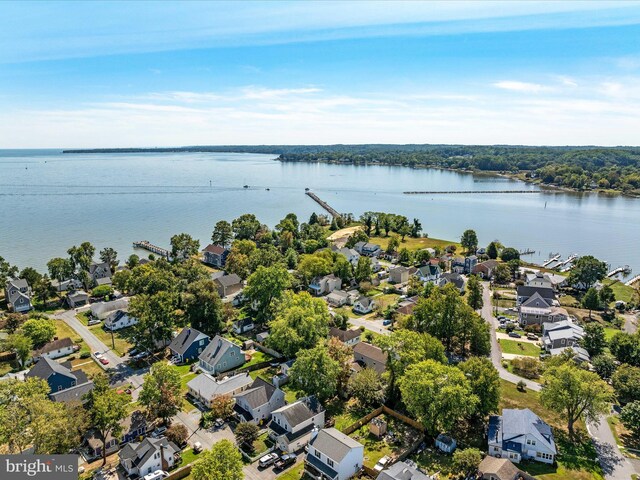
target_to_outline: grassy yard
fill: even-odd
[[[640,451],[640,439],[636,437],[628,430],[625,427],[620,421],[617,415],[606,418],[609,425],[618,445],[624,452],[628,456],[635,458],[640,458],[640,456],[634,451]],[[630,452],[629,449],[631,449],[635,452]]]
[[[266,451],[273,446],[273,442],[268,436],[267,432],[265,432],[256,439],[253,444],[254,450],[250,453],[254,458],[258,455]]]
[[[182,467],[192,463],[198,459],[200,455],[201,454],[197,454],[190,448],[188,448],[181,452],[182,463],[181,461],[180,467]]]
[[[518,391],[516,386],[501,379],[501,390],[502,396],[499,408],[529,408],[537,414],[554,428],[554,436],[559,452],[557,459],[557,466],[548,465],[537,462],[524,462],[520,465],[524,470],[542,480],[601,480],[603,477],[601,468],[596,459],[597,457],[593,444],[582,423],[576,425],[579,440],[569,440],[566,433],[566,423],[563,416],[549,410],[542,406],[539,399],[539,393],[529,390],[522,392]]]
[[[88,323],[90,319],[90,313],[91,315],[90,309],[86,311],[80,312],[76,314],[76,317],[83,325],[88,326]]]
[[[104,370],[91,358],[79,358],[71,361],[72,371],[79,370],[83,371],[91,378],[92,378],[101,373],[104,373]]]
[[[270,361],[273,357],[260,351],[255,351],[255,352],[251,354],[251,360],[243,365],[243,368],[258,364],[266,361]]]
[[[82,338],[70,327],[62,320],[54,320],[56,328],[56,333],[55,335],[59,338],[63,338],[70,337],[74,343],[79,344],[83,342]]]
[[[538,357],[541,351],[539,347],[532,343],[528,342],[520,342],[516,340],[498,339],[503,353],[537,357]]]
[[[389,306],[393,305],[397,303],[400,295],[394,294],[383,294],[381,295],[375,296],[374,301],[380,308],[383,311]]]
[[[124,336],[125,329],[113,332],[113,339],[114,343],[112,343],[112,334],[102,328],[102,325],[97,325],[90,327],[90,331],[109,348],[110,348],[120,356],[122,356],[133,346]]]
[[[462,249],[460,243],[453,241],[426,237],[414,238],[406,236],[404,242],[400,242],[399,249],[406,248],[411,251],[421,250],[427,248],[434,248],[438,247],[442,249],[450,245],[455,245],[457,248],[456,252],[461,255]],[[390,237],[370,237],[369,242],[372,243],[379,244],[384,250],[386,248]]]
[[[336,398],[326,404],[326,417],[332,419],[334,422],[334,426],[337,430],[341,431],[354,423],[368,412],[357,411],[355,407],[355,401],[351,401],[345,402],[337,398]]]
[[[446,479],[452,472],[453,463],[451,455],[446,455],[441,453],[434,448],[429,448],[419,455],[412,458],[424,471],[431,475],[439,472],[441,478]]]
[[[395,440],[388,441],[386,437],[378,438],[370,433],[369,424],[364,425],[359,429],[350,434],[350,437],[358,441],[364,445],[364,465],[372,469],[378,461],[385,456],[396,457],[405,451],[414,442],[421,436],[420,432],[398,420],[392,417],[385,415],[379,416],[386,421],[388,426],[388,432],[396,435]]]
[[[621,330],[615,328],[609,327],[605,327],[604,330],[605,337],[607,341],[610,341],[613,336],[617,333],[621,331]]]
[[[302,478],[304,470],[304,462],[301,462],[288,470],[284,473],[283,473],[276,477],[279,480],[299,480]]]
[[[605,279],[602,283],[610,286],[614,294],[616,300],[624,301],[628,303],[633,299],[634,291],[632,287],[628,286],[621,282],[616,280],[610,279]]]

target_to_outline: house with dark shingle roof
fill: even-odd
[[[465,287],[465,283],[464,279],[460,274],[456,273],[443,273],[440,278],[438,282],[438,286],[443,287],[447,284],[450,283],[454,284],[461,294],[464,293]]]
[[[478,263],[474,266],[471,272],[478,275],[484,279],[492,279],[495,272],[495,270],[499,263],[497,260],[491,259],[480,263]]]
[[[39,378],[45,380],[48,384],[50,388],[50,398],[54,401],[64,402],[79,401],[84,402],[83,396],[93,389],[93,384],[82,370],[71,371],[71,362],[59,363],[46,357],[41,357],[38,361],[25,376],[27,378]]]
[[[166,471],[170,469],[177,463],[180,453],[180,449],[173,443],[164,438],[146,438],[139,443],[128,443],[121,449],[118,455],[121,465],[130,477],[135,476],[144,477],[144,475],[160,470]]]
[[[230,251],[229,249],[223,246],[214,244],[210,244],[202,250],[203,255],[202,260],[205,264],[213,266],[217,268],[223,268],[225,264]]]
[[[329,337],[333,337],[336,338],[346,345],[353,346],[360,342],[361,336],[362,333],[360,329],[351,329],[343,330],[336,327],[331,327],[329,331]]]
[[[291,404],[286,405],[272,412],[272,418],[269,426],[268,435],[276,444],[277,448],[284,452],[289,453],[297,452],[306,446],[311,439],[313,430],[318,429],[323,427],[325,422],[325,410],[313,395],[299,400]]]
[[[208,373],[214,375],[238,368],[245,363],[245,357],[241,350],[240,346],[219,335],[216,335],[198,357],[199,361],[199,367]]]
[[[111,279],[112,274],[110,266],[108,262],[103,262],[99,263],[93,262],[89,267],[89,275],[93,281],[97,283],[101,279]],[[106,282],[102,281],[101,284],[110,284],[110,281]]]
[[[425,283],[430,282],[435,284],[439,281],[442,271],[438,264],[428,264],[418,268],[414,275],[422,282]]]
[[[234,412],[240,421],[258,424],[269,420],[273,411],[285,405],[285,393],[281,390],[258,376],[247,389],[239,393],[234,396],[236,402],[234,408]]]
[[[372,368],[381,374],[386,370],[387,353],[378,347],[365,342],[360,342],[354,346],[354,360],[365,367]]]
[[[524,459],[529,459],[553,465],[557,451],[551,427],[532,411],[528,409],[503,409],[502,416],[490,415],[488,431],[488,449],[489,455],[508,459],[516,463]]]
[[[435,480],[435,477],[430,476],[417,469],[415,465],[411,465],[403,461],[395,463],[388,468],[382,471],[376,478],[376,480]]]
[[[19,313],[27,312],[32,309],[31,298],[31,289],[26,280],[22,279],[8,279],[5,285],[5,297],[7,304],[8,311],[13,311]]]
[[[308,444],[304,470],[306,474],[315,479],[346,480],[358,474],[362,468],[364,457],[364,446],[355,440],[333,428],[319,430]]]
[[[240,292],[243,288],[243,283],[241,278],[236,274],[232,274],[228,275],[224,275],[213,280],[216,285],[218,292],[219,296],[224,299],[226,297],[231,296]]]
[[[172,355],[177,361],[179,363],[187,362],[196,359],[204,350],[210,342],[210,337],[194,328],[188,327],[184,327],[181,331],[172,341],[168,347]]]
[[[148,423],[145,414],[140,410],[136,410],[130,415],[123,419],[120,423],[122,427],[122,432],[118,438],[114,437],[110,432],[107,436],[105,444],[108,455],[117,452],[121,445],[133,441],[140,441],[145,436],[151,427]],[[99,432],[94,429],[90,429],[83,437],[87,447],[87,454],[89,458],[98,458],[102,456],[103,450],[103,442]]]
[[[535,295],[541,297],[549,306],[558,305],[558,304],[555,292],[552,287],[532,286],[522,285],[517,287],[516,294],[516,305],[522,305]]]

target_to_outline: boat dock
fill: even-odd
[[[561,256],[560,254],[556,254],[556,255],[546,261],[541,265],[544,267],[546,267],[551,264],[557,261],[561,258]]]
[[[166,249],[162,248],[150,243],[149,241],[144,240],[142,241],[133,242],[133,247],[143,249],[164,257],[168,259],[170,256],[170,251]]]
[[[578,257],[577,254],[571,254],[567,259],[563,261],[561,260],[558,265],[559,266],[564,266],[570,264]]]
[[[630,266],[626,265],[622,267],[619,267],[609,272],[606,276],[610,278],[620,273],[628,273],[631,271]]]
[[[624,283],[626,284],[624,285],[631,286],[635,283],[639,281],[640,281],[640,275],[636,275],[630,280]]]
[[[522,256],[527,255],[531,255],[536,253],[536,251],[532,249],[527,249],[525,250],[519,251],[519,254]]]
[[[341,214],[338,212],[327,203],[318,197],[317,195],[310,191],[306,191],[305,194],[307,195],[315,201],[330,214],[335,218],[341,217]]]
[[[542,193],[542,191],[532,190],[465,190],[461,191],[406,191],[402,193],[410,195],[425,194],[537,194]]]

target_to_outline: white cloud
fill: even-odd
[[[519,81],[514,81],[507,80],[494,83],[493,82],[493,86],[500,89],[518,92],[529,93],[538,93],[551,90],[551,87],[536,83],[525,82]]]
[[[507,89],[488,86],[470,93],[427,89],[396,93],[364,92],[352,95],[304,85],[297,88],[268,88],[253,85],[224,91],[204,92],[171,91],[93,103],[69,109],[51,108],[40,110],[0,111],[0,144],[7,148],[174,146],[181,145],[246,144],[410,143],[521,144],[599,144],[604,145],[637,144],[637,126],[640,122],[640,78],[618,78],[615,82],[601,78],[571,78],[572,85],[567,85],[556,77],[556,83],[548,88],[530,88],[544,84],[509,81]]]

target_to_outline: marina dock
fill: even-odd
[[[168,259],[170,258],[170,251],[150,243],[149,241],[144,240],[142,241],[133,242],[133,247],[146,250],[158,255],[162,256]]]
[[[339,213],[327,203],[318,197],[317,195],[310,191],[306,191],[305,193],[311,198],[315,201],[330,214],[335,218],[341,217],[341,214]]]
[[[553,257],[549,259],[542,264],[543,267],[546,267],[551,264],[557,261],[562,257],[560,256],[562,255],[558,254]]]
[[[624,283],[626,284],[624,285],[631,286],[637,282],[640,281],[640,275],[636,275],[630,280]]]
[[[606,276],[610,278],[620,273],[628,273],[631,271],[630,266],[626,265],[622,267],[619,267],[609,272]]]

